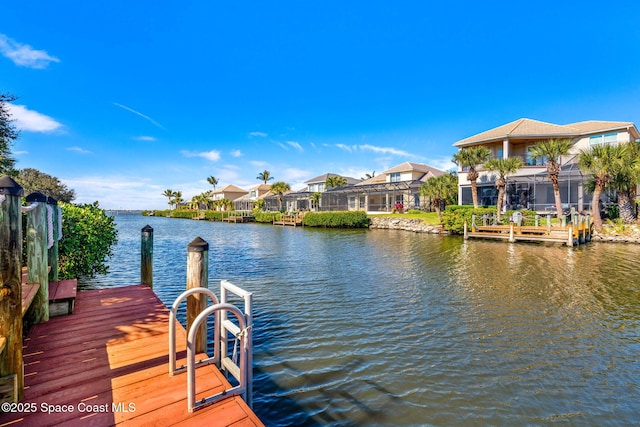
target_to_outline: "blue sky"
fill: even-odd
[[[453,142],[523,117],[560,124],[586,120],[638,121],[640,110],[640,2],[438,2],[416,1],[216,1],[155,2],[151,0],[94,2],[27,0],[3,3],[0,33],[0,92],[19,96],[12,110],[22,133],[13,148],[18,168],[32,167],[58,177],[77,193],[77,202],[99,201],[103,208],[167,208],[164,189],[180,190],[186,199],[212,188],[205,179],[214,174],[222,185],[233,184],[247,188],[260,182],[255,178],[263,169],[297,189],[309,178],[328,172],[359,178],[410,160],[449,170]]]

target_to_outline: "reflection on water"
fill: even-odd
[[[542,425],[560,422],[593,425],[623,425],[640,421],[639,394],[640,379],[639,360],[640,291],[636,263],[640,254],[639,246],[594,243],[571,248],[556,245],[516,244],[417,234],[392,230],[324,230],[119,216],[120,241],[111,264],[111,274],[82,285],[88,287],[124,285],[139,282],[140,230],[148,222],[154,229],[154,289],[167,305],[185,288],[186,246],[197,235],[210,242],[210,276],[213,289],[218,290],[217,279],[224,278],[254,292],[256,307],[254,408],[266,425]]]

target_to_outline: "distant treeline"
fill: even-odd
[[[357,211],[341,211],[339,212],[309,212],[305,214],[302,221],[304,226],[315,227],[338,228],[369,228],[369,219],[365,212]],[[231,212],[210,211],[212,210],[203,211],[181,209],[177,210],[168,210],[142,211],[142,215],[147,216],[152,216],[190,219],[199,218],[211,221],[222,221],[222,219],[228,217]],[[279,212],[254,212],[253,214],[256,222],[263,223],[272,223],[281,219],[282,214]]]

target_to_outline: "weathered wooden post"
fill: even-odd
[[[0,340],[4,339],[4,348],[0,352],[0,402],[19,402],[24,395],[23,360],[23,340],[22,303],[22,276],[21,272],[22,232],[21,199],[24,192],[21,186],[8,176],[2,176],[0,180],[0,278],[1,282],[0,293]]]
[[[512,222],[510,222],[509,227],[509,242],[515,242],[514,233],[514,223]]]
[[[25,317],[33,324],[49,321],[48,260],[47,217],[46,196],[38,192],[33,192],[25,198],[27,202],[35,204],[33,209],[28,211],[27,216],[27,227],[26,231],[27,251],[27,270],[28,272],[27,283],[39,283],[39,288]]]
[[[62,219],[59,214],[58,209],[57,200],[51,197],[47,197],[48,210],[47,217],[48,224],[51,224],[51,230],[49,230],[49,235],[53,240],[48,243],[52,246],[48,246],[48,266],[50,267],[49,276],[49,281],[58,281],[59,266],[58,262],[59,248],[58,241],[60,237],[59,230],[59,223]]]
[[[200,237],[196,237],[188,246],[187,269],[187,290],[197,287],[202,287],[206,288],[208,285],[208,258],[209,244]],[[189,331],[195,319],[206,307],[206,295],[202,294],[187,296],[187,331]],[[203,323],[196,335],[195,352],[206,352],[207,342],[207,336],[206,323]]]
[[[465,220],[463,227],[463,232],[464,240],[467,240],[468,238],[468,228],[467,223]]]
[[[150,225],[147,225],[141,229],[141,283],[147,285],[151,288],[153,288],[153,229]]]

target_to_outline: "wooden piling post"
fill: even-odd
[[[153,228],[149,225],[147,225],[141,229],[141,283],[153,288]]]
[[[5,348],[0,354],[0,402],[18,402],[23,399],[24,393],[23,355],[22,290],[22,275],[21,271],[22,237],[21,198],[24,192],[21,186],[8,176],[0,178],[0,309],[0,337],[5,337]]]
[[[464,240],[467,240],[468,238],[468,228],[467,223],[465,220],[463,228],[463,232]]]
[[[509,233],[509,242],[515,242],[514,231],[514,223],[512,222],[510,222]]]
[[[57,200],[51,197],[47,197],[47,203],[52,211],[52,228],[53,244],[48,250],[48,266],[50,267],[49,276],[49,281],[58,281],[59,266],[58,262],[59,248],[58,242],[59,238],[59,222],[63,220],[59,217]]]
[[[28,322],[34,324],[49,321],[48,265],[47,210],[46,203],[47,197],[41,193],[35,192],[26,197],[27,203],[37,203],[38,205],[32,210],[27,213],[27,230],[26,230],[28,283],[39,283],[38,291],[35,296],[26,315]]]
[[[198,287],[208,287],[208,258],[209,244],[200,237],[196,237],[188,246],[187,251],[187,290]],[[201,294],[187,296],[187,331],[189,331],[195,319],[206,307],[206,295]],[[195,352],[206,352],[207,342],[207,335],[206,324],[203,323],[196,335]]]

